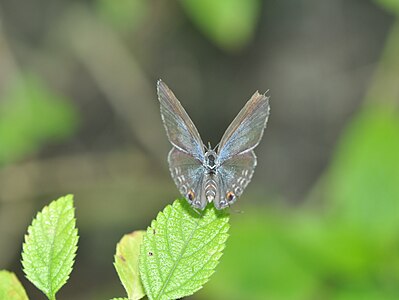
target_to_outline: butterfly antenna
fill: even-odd
[[[211,150],[211,144],[208,140],[208,149],[206,150]]]
[[[220,143],[220,142],[214,147],[213,151],[214,151],[219,147]]]

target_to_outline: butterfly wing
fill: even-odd
[[[217,160],[219,181],[219,197],[214,200],[216,209],[221,209],[231,205],[239,198],[251,179],[256,165],[256,156],[253,150],[259,143],[265,129],[270,110],[269,103],[269,97],[256,92],[242,109],[227,129],[222,138],[218,148],[218,156]]]
[[[216,209],[222,209],[233,204],[241,195],[243,191],[251,180],[256,164],[256,157],[254,152],[251,150],[240,154],[236,155],[226,161],[218,168],[219,186],[219,195],[215,198],[214,202]]]
[[[227,129],[222,138],[218,148],[218,163],[220,164],[232,157],[241,153],[254,149],[259,143],[266,125],[270,110],[269,103],[269,97],[255,92],[249,101],[245,105]]]
[[[204,180],[205,170],[201,162],[194,158],[190,155],[174,147],[169,153],[168,158],[170,172],[175,183],[181,193],[193,207],[203,210],[207,203],[203,186]]]
[[[178,100],[165,83],[159,80],[157,86],[158,98],[160,103],[162,120],[169,140],[172,145],[181,151],[186,153],[203,162],[204,154],[204,147],[200,136],[196,128],[188,115]]]

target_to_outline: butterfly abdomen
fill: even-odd
[[[205,191],[205,195],[208,202],[209,202],[213,201],[216,197],[217,193],[217,189],[218,185],[216,180],[216,176],[212,173],[208,174],[207,174],[205,178],[205,187],[204,185]]]

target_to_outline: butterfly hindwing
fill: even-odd
[[[207,203],[204,190],[204,177],[205,171],[202,163],[188,154],[173,147],[168,156],[168,160],[171,174],[174,181],[180,192],[192,206],[200,209],[204,209]]]
[[[244,153],[236,155],[226,161],[218,167],[219,187],[219,197],[216,198],[214,202],[217,209],[222,209],[233,204],[241,195],[251,179],[256,165],[256,157],[254,152],[251,150]]]

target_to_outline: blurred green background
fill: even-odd
[[[138,229],[144,229],[162,208],[179,196],[168,172],[166,157],[170,148],[161,122],[155,88],[156,80],[160,77],[173,89],[196,124],[205,142],[217,143],[230,122],[255,90],[270,90],[272,111],[263,140],[257,149],[258,164],[253,181],[231,211],[231,235],[220,265],[208,284],[190,299],[351,300],[399,299],[399,0],[286,1],[232,0],[183,0],[179,1],[107,0],[78,1],[44,0],[24,1],[0,0],[0,268],[16,272],[32,299],[46,299],[22,276],[20,254],[24,234],[36,211],[51,200],[68,193],[74,193],[80,237],[78,255],[70,281],[58,294],[59,299],[107,299],[125,294],[112,265],[116,244],[123,234]]]

